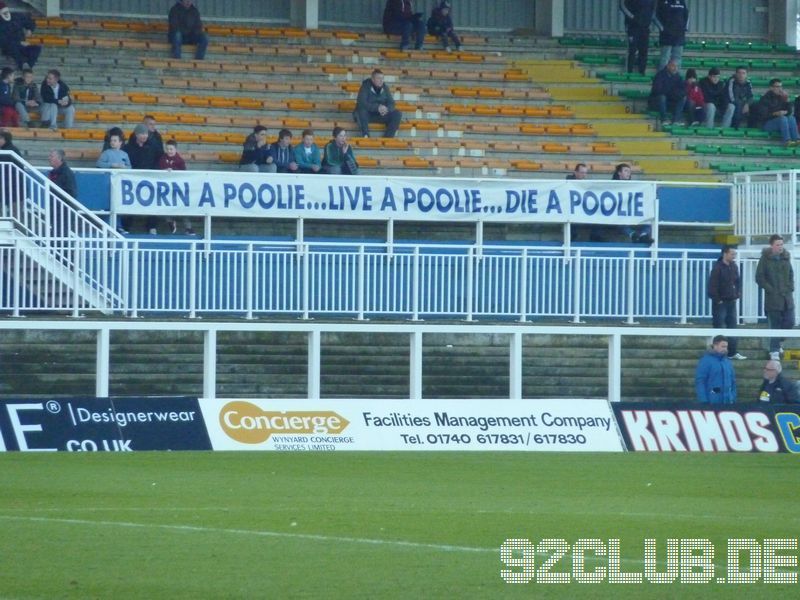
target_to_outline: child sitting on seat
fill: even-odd
[[[455,32],[453,22],[450,14],[451,10],[451,3],[447,0],[442,0],[439,5],[432,10],[431,16],[427,23],[428,34],[438,37],[441,41],[444,48],[449,52],[451,51],[451,43],[456,46],[456,50],[461,50],[461,41]]]

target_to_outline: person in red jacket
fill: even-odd
[[[698,125],[705,121],[705,100],[703,92],[698,83],[697,72],[691,68],[687,70],[685,79],[686,85],[686,108],[688,116],[687,121],[690,125]]]
[[[166,152],[160,158],[158,164],[158,169],[167,171],[180,170],[187,170],[186,164],[184,160],[177,151],[177,142],[171,139],[166,142],[165,147]],[[190,220],[184,217],[183,222],[185,235],[194,235]],[[171,233],[177,233],[177,220],[173,218],[167,219],[167,224]]]

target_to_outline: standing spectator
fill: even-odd
[[[267,139],[267,128],[263,126],[256,126],[251,134],[248,135],[243,145],[243,149],[239,164],[239,170],[243,171],[252,172],[267,171],[266,165],[269,146]]]
[[[0,126],[5,127],[19,127],[19,116],[15,108],[15,104],[13,96],[13,89],[14,69],[5,66],[0,73]]]
[[[40,45],[30,44],[26,39],[35,29],[35,23],[28,14],[12,13],[9,8],[4,2],[0,2],[0,51],[14,60],[18,70],[34,67],[42,50]]]
[[[658,69],[663,69],[669,61],[674,61],[680,67],[689,19],[689,11],[685,0],[658,0],[656,11],[655,23],[659,31],[659,44],[661,48],[661,55]]]
[[[717,67],[713,67],[708,70],[708,75],[698,83],[703,94],[705,105],[704,103],[705,117],[704,126],[710,128],[714,126],[715,117],[719,111],[722,115],[722,126],[730,126],[734,111],[735,106],[729,102],[725,83],[720,81],[720,71]]]
[[[627,64],[627,72],[632,73],[635,67],[640,74],[644,75],[646,71],[649,45],[650,28],[654,15],[656,0],[620,0],[620,9],[624,15],[628,45]]]
[[[314,142],[314,131],[307,129],[302,132],[302,143],[294,148],[295,160],[299,172],[313,174],[320,172],[321,168],[321,154],[319,148]]]
[[[567,175],[566,178],[568,180],[583,180],[587,179],[588,175],[588,166],[584,163],[577,163],[574,168],[573,172]],[[628,179],[630,179],[630,174],[628,174]],[[630,167],[627,168],[630,170]]]
[[[133,135],[133,142],[126,143],[122,149],[128,154],[132,169],[143,170],[153,170],[157,169],[158,163],[156,156],[156,150],[152,145],[147,143],[149,132],[147,126],[143,124],[139,124],[134,128]],[[151,235],[157,234],[157,219],[153,217],[147,217],[146,222],[146,228]],[[130,231],[131,227],[131,217],[125,216],[120,219],[121,225],[123,230]]]
[[[293,135],[289,129],[281,129],[278,135],[278,140],[269,146],[266,162],[266,171],[274,173],[296,173],[298,170],[298,165],[295,159],[295,151],[291,144]]]
[[[53,69],[48,71],[45,79],[41,86],[42,107],[41,112],[42,126],[56,130],[58,126],[57,121],[60,114],[64,119],[64,127],[68,129],[74,126],[75,110],[70,93],[69,86],[61,80],[60,71]]]
[[[753,100],[753,92],[751,84],[747,76],[747,68],[740,66],[736,68],[735,73],[728,81],[726,86],[727,102],[734,107],[732,112],[730,122],[723,118],[722,127],[733,127],[738,129],[742,119],[746,120],[749,116],[750,110],[750,104]],[[726,111],[726,118],[729,113]]]
[[[96,163],[97,168],[114,169],[131,169],[131,163],[128,154],[122,148],[123,142],[121,129],[117,128],[117,131],[111,133],[108,138],[109,148],[102,151]]]
[[[779,132],[783,143],[787,146],[796,146],[799,139],[797,121],[792,115],[792,105],[789,101],[788,95],[784,90],[780,79],[774,78],[769,82],[769,90],[760,98],[754,109],[754,124],[758,125],[766,132]]]
[[[461,40],[455,32],[451,14],[451,3],[446,0],[442,0],[432,11],[431,15],[427,22],[427,30],[430,35],[439,38],[445,50],[451,52],[451,43],[456,46],[456,50],[461,50]]]
[[[650,225],[637,225],[635,226],[623,226],[623,232],[628,239],[634,243],[640,243],[649,245],[653,243],[652,233],[652,229]],[[612,180],[625,181],[632,181],[632,170],[630,165],[626,163],[621,163],[615,166],[615,170],[612,176]]]
[[[792,329],[795,321],[795,309],[793,296],[794,288],[794,277],[790,253],[784,249],[784,240],[782,236],[775,234],[769,238],[769,247],[763,249],[757,265],[756,274],[756,281],[759,287],[764,290],[764,308],[767,316],[770,329]],[[770,338],[770,360],[780,360],[780,355],[783,351],[781,338]]]
[[[163,139],[160,133],[157,129],[157,120],[151,115],[145,115],[143,119],[142,123],[147,129],[148,133],[147,144],[153,148],[155,152],[155,157],[156,163],[164,154],[164,146]],[[134,140],[134,135],[132,132],[128,139],[128,143],[132,143]]]
[[[384,137],[394,137],[399,127],[402,117],[402,113],[396,109],[394,100],[388,86],[384,81],[384,74],[380,69],[374,69],[370,78],[365,79],[362,83],[357,97],[355,110],[353,115],[363,137],[369,137],[369,122],[384,122],[386,126]]]
[[[77,198],[77,183],[73,172],[67,164],[64,151],[60,149],[55,149],[50,151],[48,159],[49,163],[52,168],[48,174],[48,178],[65,193],[74,198]]]
[[[684,82],[678,71],[678,63],[671,59],[655,76],[651,88],[650,101],[651,109],[659,111],[659,117],[663,123],[668,124],[672,122],[677,123],[682,119],[686,102],[686,90]],[[671,109],[671,118],[666,112]]]
[[[186,44],[196,44],[195,59],[204,60],[209,40],[207,35],[204,31],[202,21],[197,7],[193,5],[193,0],[178,0],[170,9],[168,18],[169,22],[168,40],[172,48],[172,58],[181,59],[181,45]]]
[[[0,151],[7,151],[16,153],[18,156],[22,157],[22,152],[17,148],[13,142],[13,136],[11,132],[7,131],[0,131]]]
[[[712,303],[712,326],[716,329],[722,328],[735,329],[738,321],[737,308],[737,302],[741,296],[741,287],[738,267],[735,261],[737,253],[736,247],[727,245],[722,248],[721,255],[712,268],[708,282],[708,295]],[[728,358],[745,361],[746,357],[737,352],[737,338],[728,337]]]
[[[336,126],[332,132],[333,139],[325,146],[323,164],[325,172],[329,174],[335,174],[354,175],[358,174],[358,166],[352,148],[347,139],[347,132],[341,127]]]
[[[20,117],[20,124],[25,127],[30,127],[30,118],[29,111],[39,111],[42,103],[39,87],[34,81],[34,75],[32,69],[24,69],[22,72],[22,78],[16,82],[13,94],[15,103],[15,107]]]
[[[423,48],[425,33],[425,25],[422,19],[423,13],[414,11],[413,0],[387,0],[383,16],[383,30],[387,35],[401,35],[400,50],[408,49],[412,31],[415,37],[415,49],[419,50]]]
[[[780,362],[776,360],[769,360],[765,365],[763,372],[763,380],[759,391],[758,400],[762,402],[766,402],[776,404],[798,403],[796,384],[783,377],[782,372],[782,366]]]
[[[705,120],[705,111],[704,113],[705,99],[703,93],[697,82],[697,75],[695,69],[688,69],[686,73],[686,95],[687,123],[690,125],[698,125]]]
[[[177,151],[177,142],[171,139],[166,142],[166,152],[159,158],[158,167],[161,170],[171,171],[176,170],[187,171],[186,163]],[[190,219],[185,217],[183,220],[184,233],[187,235],[194,235]],[[170,233],[177,234],[177,220],[173,218],[168,218],[167,223]]]
[[[736,402],[737,391],[735,373],[728,355],[728,343],[726,338],[720,334],[713,338],[711,350],[707,351],[698,363],[695,376],[695,385],[698,402],[712,404],[732,404]]]

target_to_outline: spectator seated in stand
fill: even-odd
[[[4,2],[0,2],[0,52],[14,60],[18,70],[34,67],[42,50],[40,45],[30,44],[27,39],[35,29],[35,22],[28,14],[12,13]]]
[[[324,151],[323,166],[325,173],[332,174],[354,175],[358,174],[358,165],[355,158],[352,147],[347,140],[347,131],[338,126],[333,128],[332,135],[333,139],[326,145]]]
[[[13,142],[13,136],[11,132],[7,131],[0,131],[0,151],[7,151],[16,153],[17,155],[21,157],[22,153]]]
[[[314,142],[314,131],[307,129],[302,132],[302,143],[294,148],[295,161],[299,172],[311,174],[315,174],[320,172],[322,167],[320,150]]]
[[[295,150],[291,144],[293,135],[289,129],[281,129],[275,142],[269,146],[267,157],[266,171],[274,173],[294,173],[298,172],[298,164],[295,158]]]
[[[733,106],[730,122],[723,119],[722,127],[732,127],[738,129],[743,120],[746,124],[750,115],[750,105],[753,101],[754,96],[751,83],[747,77],[747,70],[743,65],[736,68],[735,73],[728,81],[726,85],[726,94],[728,103]]]
[[[698,125],[705,121],[705,99],[697,81],[697,75],[695,69],[689,68],[686,73],[686,98],[687,124],[691,126]]]
[[[704,98],[704,109],[705,115],[704,126],[710,128],[714,126],[715,118],[718,113],[722,115],[721,122],[721,127],[730,127],[735,108],[735,106],[729,102],[726,90],[726,84],[720,80],[720,71],[717,67],[713,67],[708,70],[708,75],[698,82]]]
[[[430,17],[427,22],[427,30],[430,35],[439,38],[445,50],[451,52],[451,44],[455,46],[456,50],[460,50],[462,45],[459,37],[455,32],[451,12],[451,3],[447,0],[443,0],[433,9]]]
[[[195,59],[200,60],[204,59],[209,41],[204,29],[199,11],[194,5],[192,0],[178,0],[169,11],[168,20],[168,40],[171,45],[173,58],[178,59],[182,57],[181,45],[186,44],[196,44]]]
[[[369,122],[384,122],[386,126],[384,137],[394,137],[399,127],[403,114],[395,108],[395,102],[381,70],[376,69],[371,72],[371,77],[363,80],[356,101],[356,106],[353,117],[359,128],[362,137],[369,137]]]
[[[249,172],[267,172],[267,162],[269,147],[267,140],[267,128],[263,126],[256,126],[251,134],[248,135],[243,145],[243,149],[239,164],[239,170]]]
[[[653,81],[649,100],[651,109],[657,111],[662,122],[668,124],[672,122],[679,123],[683,118],[686,101],[686,90],[684,82],[678,71],[678,65],[674,60],[670,60],[665,67],[656,74]],[[666,112],[671,109],[671,116]]]
[[[793,107],[789,100],[788,95],[783,88],[781,79],[773,78],[769,83],[769,89],[754,106],[752,113],[754,124],[769,132],[779,132],[783,143],[787,146],[796,146],[798,142],[798,128],[796,119],[792,114]]]
[[[5,66],[0,73],[0,126],[5,127],[19,127],[19,115],[16,109],[13,94],[14,69]]]
[[[624,226],[623,232],[630,241],[636,243],[641,243],[649,245],[653,243],[652,230],[650,225],[639,225],[635,226]],[[611,180],[628,181],[632,180],[632,170],[629,164],[625,163],[621,163],[616,166]]]
[[[412,32],[415,38],[415,49],[419,50],[423,48],[426,31],[422,12],[414,12],[413,0],[387,0],[383,15],[383,30],[387,35],[401,35],[400,50],[408,49]]]
[[[97,168],[114,169],[131,169],[131,164],[130,159],[127,153],[122,149],[123,141],[123,134],[121,129],[117,128],[113,128],[108,133],[108,141],[109,147],[103,150],[96,163]]]
[[[29,111],[40,111],[42,103],[41,95],[39,87],[34,81],[34,75],[32,69],[24,69],[21,77],[15,83],[13,94],[16,109],[20,119],[20,125],[27,128],[31,123],[31,119]]]
[[[60,71],[53,69],[48,71],[46,77],[41,86],[42,107],[41,111],[42,127],[48,127],[53,130],[58,130],[58,117],[63,116],[65,128],[69,129],[74,126],[75,110],[69,87],[61,78]]]

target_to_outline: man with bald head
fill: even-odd
[[[781,363],[776,360],[769,360],[765,365],[763,372],[763,381],[759,393],[758,399],[763,402],[768,402],[776,404],[781,404],[794,403],[798,402],[797,390],[794,382],[789,381],[783,377]]]

